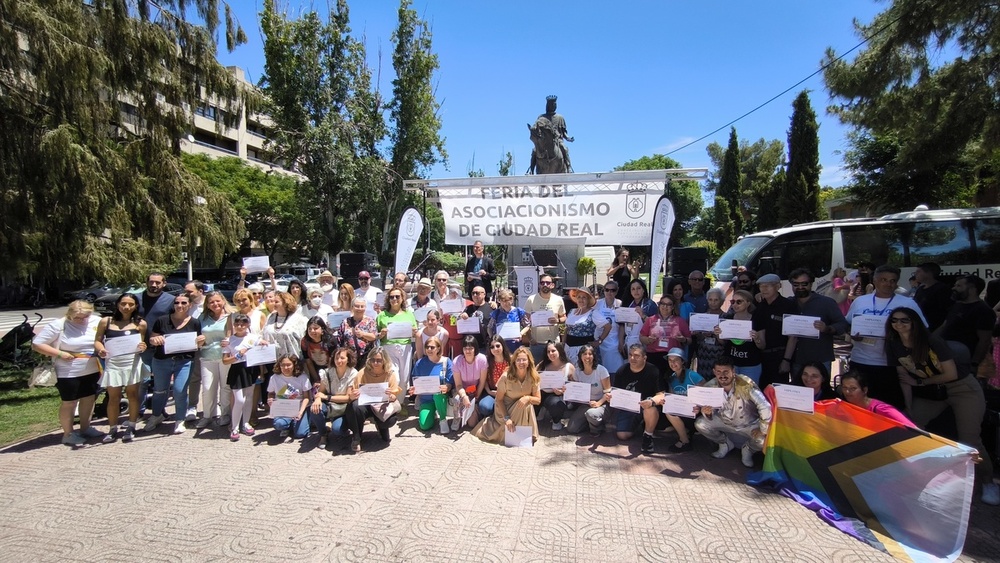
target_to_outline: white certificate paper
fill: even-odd
[[[425,307],[421,307],[414,310],[413,311],[414,316],[418,323],[425,323],[429,312],[434,309],[426,306]]]
[[[465,303],[463,299],[447,299],[442,301],[438,304],[443,314],[459,314],[465,311]]]
[[[618,388],[612,388],[611,393],[611,401],[610,406],[615,409],[624,410],[636,413],[640,412],[640,404],[641,397],[640,393]]]
[[[515,426],[514,431],[505,431],[505,445],[508,447],[529,448],[533,447],[532,426]]]
[[[858,334],[865,336],[881,338],[885,338],[885,329],[886,317],[875,315],[856,315],[851,321],[851,334]]]
[[[477,315],[466,319],[459,319],[456,324],[457,330],[459,334],[480,334],[481,330],[481,319]]]
[[[694,409],[695,405],[691,402],[689,396],[677,394],[669,393],[664,395],[663,413],[690,418],[695,418]]]
[[[774,384],[775,397],[778,408],[814,414],[814,390],[808,387],[786,384]]]
[[[364,384],[359,387],[359,394],[358,405],[369,405],[384,402],[388,400],[387,396],[388,382],[378,383]]]
[[[564,401],[585,404],[589,404],[591,400],[591,384],[580,382],[574,382],[570,381],[565,384],[566,389],[563,396]]]
[[[171,354],[176,353],[189,352],[197,350],[197,346],[196,339],[198,335],[194,332],[183,332],[179,333],[169,334],[164,335],[164,343],[163,348],[165,354]]]
[[[498,334],[503,340],[519,340],[521,337],[521,328],[519,323],[508,321],[501,324]]]
[[[251,257],[247,257],[243,259],[243,265],[248,273],[266,272],[270,267],[268,256],[255,256]]]
[[[701,313],[694,313],[690,315],[689,322],[689,327],[692,332],[714,332],[714,328],[719,325],[720,320],[720,316],[711,314]]]
[[[735,339],[746,340],[750,340],[750,333],[752,329],[752,321],[748,320],[742,320],[726,319],[719,322],[720,332],[719,338],[723,340],[731,340]]]
[[[301,399],[275,399],[270,407],[270,414],[272,418],[282,417],[295,418],[299,416],[301,405]]]
[[[629,323],[636,324],[642,322],[638,313],[634,308],[620,307],[614,308],[615,322],[618,323]]]
[[[725,392],[723,388],[719,387],[712,387],[690,386],[687,390],[689,400],[692,405],[705,406],[709,406],[713,408],[719,408],[723,407],[725,400]]]
[[[461,426],[464,427],[466,426],[473,413],[476,409],[476,399],[472,398],[470,401],[470,405],[466,408],[461,410]]]
[[[275,363],[277,358],[277,345],[270,343],[264,343],[251,347],[245,352],[246,366],[250,367]]]
[[[437,376],[414,376],[412,379],[415,395],[431,395],[440,393],[440,378]]]
[[[140,333],[136,332],[137,333],[124,336],[109,338],[105,340],[104,345],[109,357],[133,354],[137,353],[137,347],[142,341]]]
[[[336,329],[340,327],[345,319],[351,316],[351,312],[345,311],[337,311],[332,313],[328,314],[327,321],[328,326],[332,329]]]
[[[540,372],[540,379],[539,388],[549,390],[562,388],[566,381],[566,377],[562,371],[544,371]]]
[[[412,339],[414,330],[412,324],[404,322],[395,322],[387,324],[387,330],[386,339],[392,340],[393,339]]]
[[[538,327],[551,326],[549,319],[555,316],[555,313],[549,310],[544,310],[542,311],[535,311],[530,314],[530,323],[532,327]]]
[[[820,317],[799,315],[783,315],[782,334],[789,336],[797,336],[811,338],[819,338],[820,334],[814,323],[821,320]]]

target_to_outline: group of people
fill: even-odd
[[[274,408],[273,427],[283,437],[305,438],[315,432],[324,445],[330,433],[349,437],[351,451],[361,451],[364,424],[371,420],[385,443],[400,416],[416,415],[420,430],[450,433],[465,428],[482,440],[500,443],[520,426],[537,441],[539,420],[547,416],[554,432],[613,432],[620,441],[641,434],[641,451],[653,452],[655,432],[672,428],[677,437],[669,451],[690,451],[694,431],[717,445],[717,459],[739,447],[747,467],[764,447],[772,407],[764,390],[774,382],[812,387],[817,401],[836,397],[830,375],[836,336],[851,335],[851,372],[840,376],[839,390],[846,401],[921,428],[951,405],[959,441],[983,452],[979,431],[986,404],[973,370],[987,351],[996,314],[979,299],[983,280],[968,275],[955,282],[952,307],[932,333],[919,300],[898,293],[899,270],[888,265],[873,268],[870,291],[854,296],[845,315],[836,299],[813,291],[814,276],[804,268],[789,273],[793,297],[780,295],[782,280],[774,273],[753,278],[753,289],[736,281],[729,297],[720,289],[706,289],[706,275],[695,270],[654,301],[628,261],[627,250],[617,256],[600,297],[581,287],[558,296],[551,276],[541,274],[537,292],[518,307],[509,288],[492,289],[493,265],[477,241],[466,269],[464,289],[443,270],[413,283],[401,272],[385,291],[371,289],[364,271],[358,291],[324,271],[319,292],[293,282],[285,293],[253,285],[237,290],[232,302],[192,281],[179,296],[162,293],[163,275],[151,274],[141,295],[122,294],[111,317],[96,318],[87,302],[72,302],[64,320],[48,325],[33,341],[36,351],[55,358],[64,444],[79,445],[91,439],[132,441],[138,421],[141,381],[151,376],[153,389],[152,412],[142,430],[151,431],[164,421],[168,392],[174,395],[174,433],[215,425],[228,430],[232,441],[253,433],[260,413]],[[690,414],[664,409],[668,394],[686,395],[691,386],[721,387],[726,400],[721,408],[693,405]],[[109,409],[109,433],[100,432],[90,424],[95,394],[102,386],[116,402],[123,389],[129,404],[127,420],[119,425],[117,410]],[[788,314],[812,317],[814,336],[787,336],[781,324]],[[976,467],[985,502],[998,501],[987,456]],[[263,343],[276,346],[275,363],[247,366],[247,354]],[[736,339],[720,330],[725,320],[747,321],[749,332]],[[883,333],[872,329],[872,317],[883,317]],[[80,413],[79,430],[72,429],[76,410]],[[709,330],[705,316],[716,319]]]

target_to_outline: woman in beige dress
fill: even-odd
[[[495,407],[493,416],[483,420],[473,431],[474,435],[485,441],[501,444],[505,442],[505,432],[513,431],[516,426],[531,426],[534,442],[538,439],[537,421],[533,407],[541,403],[541,396],[539,386],[540,378],[528,347],[521,347],[512,354],[510,366],[498,382]]]

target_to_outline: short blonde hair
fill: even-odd
[[[86,301],[77,299],[71,302],[68,307],[64,317],[68,320],[72,320],[76,316],[85,313],[89,315],[93,315],[94,309],[93,304]]]

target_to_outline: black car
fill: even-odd
[[[115,303],[123,292],[120,289],[118,292],[105,294],[104,296],[97,298],[94,302],[94,312],[102,316],[109,316],[113,314]],[[166,283],[163,290],[172,295],[178,295],[184,292],[184,286],[174,283]],[[145,290],[145,285],[140,286],[131,286],[126,291],[137,295],[141,293]]]
[[[119,295],[123,292],[123,288],[109,284],[100,282],[94,282],[85,288],[67,291],[62,294],[62,300],[67,303],[79,299],[92,303],[102,296],[110,294]]]

